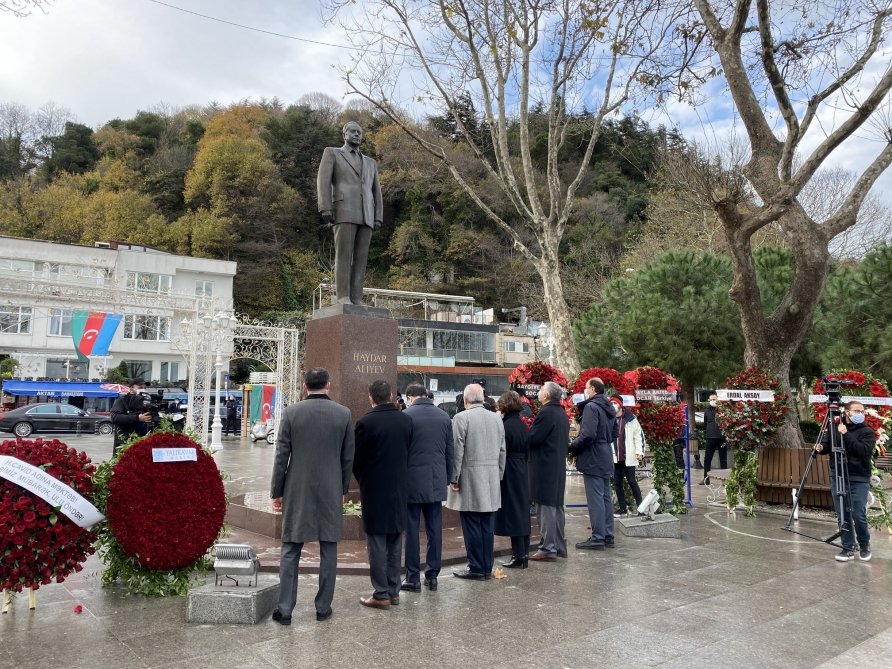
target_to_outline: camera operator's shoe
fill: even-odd
[[[846,562],[854,560],[854,551],[847,549],[843,549],[835,556],[835,560],[841,562]]]
[[[869,548],[862,548],[859,553],[859,559],[862,561],[867,561],[871,560],[872,556],[871,552]]]

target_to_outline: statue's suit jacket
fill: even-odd
[[[349,146],[342,147],[328,147],[324,149],[317,177],[318,208],[320,212],[331,211],[333,215],[333,223],[347,223],[364,224],[374,229],[380,225],[383,219],[383,204],[376,162],[372,159],[361,154],[361,170],[351,161],[349,155]]]

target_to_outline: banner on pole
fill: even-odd
[[[851,402],[857,402],[863,405],[886,406],[892,406],[892,397],[875,397],[841,396],[840,400],[844,403]],[[814,404],[822,404],[828,402],[828,395],[812,395],[809,395],[809,403]]]
[[[715,392],[719,401],[748,401],[771,402],[775,401],[775,394],[773,390],[753,389],[720,389]]]
[[[0,457],[0,477],[6,479],[39,497],[68,517],[81,528],[88,529],[105,518],[89,501],[69,486],[39,468],[12,456],[4,455]]]

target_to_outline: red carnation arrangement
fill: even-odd
[[[5,479],[0,478],[0,589],[20,592],[26,588],[37,589],[54,581],[61,583],[73,572],[81,571],[83,562],[94,552],[92,544],[95,534],[80,527],[65,515],[32,493]],[[92,476],[96,468],[84,452],[79,452],[58,440],[26,440],[19,438],[0,442],[0,454],[14,457],[42,469],[49,475],[64,483],[90,501],[93,491]]]
[[[842,369],[844,370],[834,370],[824,376],[830,380],[847,381],[851,384],[841,386],[840,391],[845,402],[845,396],[876,397],[890,397],[889,390],[885,382],[869,374],[855,370]],[[865,424],[872,428],[878,439],[884,426],[884,418],[890,415],[890,407],[884,406],[875,406],[865,413]],[[827,405],[822,403],[813,406],[814,413],[816,422],[822,424],[826,416],[827,410]],[[817,378],[813,385],[814,393],[820,395],[827,394],[822,378]]]
[[[535,361],[519,365],[509,374],[508,381],[513,389],[515,385],[530,384],[541,385],[548,381],[555,382],[563,388],[568,388],[569,384],[562,371],[546,363],[539,361]],[[532,417],[522,417],[525,423],[530,426],[541,405],[538,399],[526,398],[523,392],[519,392],[521,401],[531,406]],[[574,408],[571,397],[560,400],[570,423],[574,418]]]
[[[685,405],[680,403],[655,403],[648,401],[639,401],[633,410],[641,425],[648,443],[657,446],[671,446],[680,435],[684,427],[685,419]],[[658,368],[645,366],[624,375],[629,379],[635,381],[638,389],[678,391],[678,382],[673,376]]]
[[[621,395],[625,394],[629,395],[634,393],[635,387],[634,381],[615,370],[610,368],[589,368],[581,372],[574,383],[572,393],[582,393],[589,379],[594,378],[600,378],[607,388],[611,388]]]
[[[771,438],[784,421],[789,408],[788,394],[780,392],[780,381],[770,370],[757,368],[748,368],[726,379],[724,387],[728,389],[753,390],[758,389],[774,391],[775,397],[774,402],[746,401],[719,401],[716,411],[716,419],[726,438],[738,451],[756,451],[759,446],[771,445]]]
[[[113,468],[109,482],[106,512],[110,529],[125,554],[133,557],[145,568],[156,571],[187,568],[205,555],[218,535],[223,524],[226,508],[226,499],[221,475],[213,458],[186,435],[170,432],[158,432],[137,441],[127,448]],[[197,461],[154,463],[151,458],[153,448],[196,448]]]

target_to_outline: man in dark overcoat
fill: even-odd
[[[420,592],[420,567],[419,522],[423,513],[427,542],[425,583],[431,591],[437,590],[437,581],[441,566],[442,538],[442,502],[446,499],[447,485],[450,480],[453,455],[452,423],[448,415],[429,400],[425,387],[419,384],[411,384],[406,391],[407,408],[404,413],[412,419],[413,433],[408,462],[408,510],[405,552],[406,576],[400,590]]]
[[[337,543],[342,535],[343,500],[348,490],[354,455],[354,433],[350,410],[329,398],[330,383],[328,372],[322,368],[313,368],[306,373],[304,387],[308,398],[285,408],[279,424],[271,487],[272,508],[276,511],[283,511],[279,601],[272,618],[281,624],[289,625],[296,601],[299,560],[304,543],[318,540],[320,547],[319,587],[315,600],[316,620],[326,620],[331,614],[331,604],[334,594],[337,560]]]
[[[571,444],[571,450],[577,456],[576,467],[583,477],[592,535],[587,539],[576,544],[576,549],[601,550],[614,544],[613,506],[610,480],[615,471],[613,445],[620,434],[614,407],[605,394],[605,386],[599,378],[592,378],[587,381],[584,391],[586,399],[578,405],[580,416],[580,428],[578,436]]]
[[[356,449],[353,472],[360,486],[363,523],[367,537],[370,577],[374,590],[371,596],[359,598],[363,605],[375,608],[388,608],[399,603],[402,533],[406,528],[408,489],[408,456],[413,434],[412,419],[399,410],[393,402],[390,384],[383,380],[376,380],[369,387],[369,397],[372,409],[356,423],[355,433]]]
[[[539,392],[539,399],[542,404],[531,426],[529,448],[530,496],[536,507],[537,518],[542,540],[538,551],[529,560],[551,562],[559,556],[566,557],[564,494],[565,490],[567,456],[569,444],[569,421],[561,402],[563,391],[558,384],[550,381],[544,384]]]

